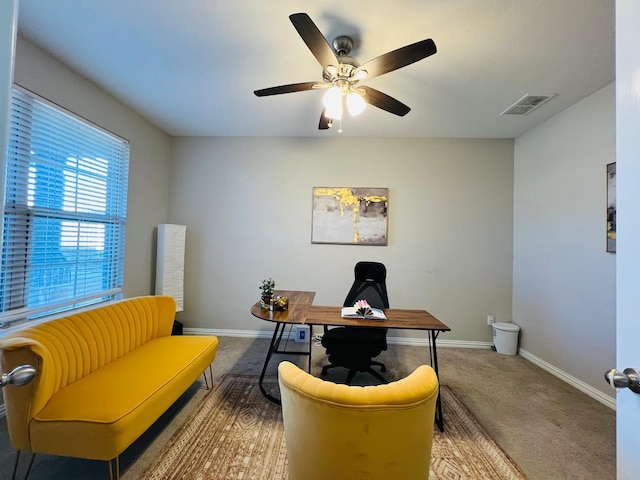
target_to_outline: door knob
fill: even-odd
[[[604,375],[606,380],[614,389],[618,390],[621,388],[628,388],[635,393],[640,393],[640,371],[634,368],[626,368],[623,372],[615,369],[608,370]]]

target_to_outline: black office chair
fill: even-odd
[[[387,349],[386,335],[387,328],[351,327],[339,327],[330,329],[326,327],[321,343],[325,347],[330,363],[322,368],[322,374],[326,375],[328,369],[338,367],[348,368],[348,372],[345,383],[350,384],[357,372],[367,372],[383,383],[388,383],[386,379],[371,367],[378,365],[383,373],[387,370],[384,364],[372,359]],[[343,306],[353,306],[357,299],[366,299],[370,306],[377,308],[389,308],[389,304],[386,286],[386,268],[382,263],[374,262],[359,262],[355,265],[354,272],[355,278],[352,286],[344,302]]]

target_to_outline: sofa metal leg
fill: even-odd
[[[118,456],[113,459],[107,461],[109,469],[109,479],[112,480],[118,480],[120,479],[120,475],[119,456]]]
[[[24,480],[27,480],[30,474],[31,469],[35,459],[36,455],[35,453],[32,453],[27,470],[25,475]]]
[[[16,479],[17,472],[19,464],[19,462],[21,454],[21,450],[17,450],[11,479],[14,480]],[[29,476],[32,467],[36,454],[32,452],[31,458],[28,465],[24,478],[24,480],[27,480]]]
[[[17,450],[15,459],[13,469],[11,480],[15,480],[20,457],[21,453],[21,450]]]
[[[206,373],[207,370],[206,369],[203,371],[203,375],[206,389],[208,390],[213,387],[213,379],[212,368],[211,363],[208,368],[211,381],[211,387],[209,387],[209,386]]]

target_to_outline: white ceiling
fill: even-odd
[[[289,14],[305,11],[330,42],[338,35],[350,35],[356,43],[351,54],[362,63],[387,52],[426,38],[433,38],[439,52],[414,64],[364,82],[413,108],[404,118],[370,106],[360,117],[343,119],[343,136],[374,137],[455,137],[514,138],[614,80],[614,0],[371,0],[367,1],[327,0],[321,2],[237,0],[20,0],[18,32],[63,61],[173,135],[204,136],[338,136],[337,128],[318,132],[322,90],[257,98],[253,90],[284,84],[321,80],[321,68],[290,22]],[[555,98],[525,116],[502,116],[498,115],[525,94],[559,94]]]

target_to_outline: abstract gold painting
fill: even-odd
[[[311,243],[362,245],[387,245],[388,213],[388,188],[340,187],[313,187],[312,228]]]

